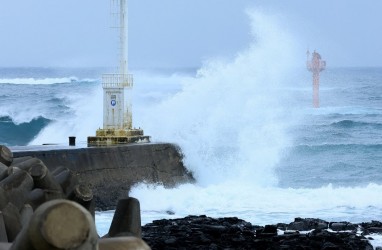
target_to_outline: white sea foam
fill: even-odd
[[[237,216],[256,224],[263,224],[292,221],[296,217],[318,217],[331,221],[346,220],[356,222],[380,218],[382,214],[382,201],[375,198],[382,190],[382,186],[374,184],[362,187],[345,188],[333,188],[331,185],[315,189],[306,189],[278,188],[274,170],[284,150],[290,143],[290,138],[286,130],[298,115],[295,116],[293,107],[289,109],[289,103],[293,103],[292,97],[284,92],[288,87],[289,66],[293,66],[293,40],[271,19],[259,13],[251,13],[256,40],[246,51],[239,54],[235,60],[227,63],[216,61],[210,61],[201,69],[196,79],[188,79],[183,85],[182,91],[160,103],[157,107],[148,109],[140,120],[146,130],[157,141],[172,141],[180,145],[185,155],[185,164],[194,174],[197,180],[197,185],[185,185],[169,190],[162,187],[149,187],[141,185],[133,189],[131,195],[140,199],[144,217],[147,210],[149,221],[152,217],[150,211],[162,211],[159,217],[169,218],[165,211],[169,210],[176,213],[171,217],[180,217],[192,214],[206,214],[212,216]]]
[[[57,115],[52,123],[42,130],[36,138],[28,144],[32,145],[37,145],[45,143],[62,143],[67,142],[68,136],[76,136],[78,142],[86,142],[88,136],[95,135],[95,131],[102,126],[102,89],[100,85],[98,85],[88,90],[88,93],[75,93],[71,92],[62,94],[66,101],[66,105],[70,111],[70,115],[61,114],[62,116]]]
[[[347,187],[335,188],[330,185],[314,189],[303,188],[299,189],[271,187],[266,188],[248,184],[235,182],[231,183],[227,182],[216,185],[203,186],[187,184],[174,189],[166,189],[160,186],[149,186],[141,185],[136,187],[130,195],[139,198],[141,205],[142,221],[143,225],[157,219],[164,219],[180,218],[192,214],[200,215],[204,214],[211,217],[228,217],[235,216],[250,222],[255,225],[275,224],[281,222],[288,223],[293,221],[295,217],[310,218],[320,218],[330,222],[349,221],[355,223],[371,221],[382,217],[382,201],[376,198],[382,191],[382,185],[370,184],[363,187]],[[102,235],[106,233],[110,224],[113,214],[112,212],[97,214],[96,221],[98,230]],[[175,214],[167,213],[169,211]]]
[[[285,132],[284,107],[285,96],[279,89],[287,80],[286,75],[293,62],[292,55],[291,38],[280,29],[273,21],[260,13],[251,13],[250,16],[254,24],[256,39],[246,50],[238,54],[232,62],[224,62],[217,60],[209,60],[199,71],[195,78],[183,80],[181,91],[152,108],[144,110],[138,121],[153,138],[158,141],[171,141],[180,145],[186,157],[185,162],[188,167],[194,174],[200,184],[219,183],[226,180],[235,179],[242,181],[256,182],[260,185],[274,185],[277,181],[274,176],[273,169],[279,158],[280,153],[289,142]],[[267,25],[270,29],[264,29],[261,25]],[[280,38],[285,43],[279,44]]]
[[[73,77],[53,78],[8,78],[0,79],[0,84],[15,84],[36,85],[47,85],[52,84],[69,83],[81,81],[90,82],[95,81],[97,80],[91,79],[81,79],[81,80],[76,77],[72,76]]]
[[[299,189],[270,187],[266,188],[239,182],[228,182],[215,185],[204,186],[194,185],[183,185],[175,189],[166,189],[162,187],[148,187],[141,185],[134,189],[130,196],[137,197],[140,201],[144,216],[146,211],[162,211],[162,216],[167,216],[165,212],[170,211],[176,213],[171,217],[182,217],[191,214],[205,214],[213,217],[236,216],[255,224],[263,225],[281,222],[291,222],[296,217],[311,218],[311,217],[324,219],[330,221],[347,221],[356,222],[369,221],[382,216],[382,200],[374,198],[382,191],[382,186],[373,184],[363,187],[348,187],[334,188],[330,185],[321,188],[313,189],[303,188]],[[147,220],[142,220],[147,223]]]

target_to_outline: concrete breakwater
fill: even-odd
[[[173,187],[178,184],[192,182],[194,181],[191,173],[183,165],[183,157],[178,146],[168,143],[146,143],[144,144],[133,144],[105,147],[68,148],[62,149],[56,149],[48,147],[40,147],[35,150],[30,148],[12,149],[14,157],[32,156],[41,159],[51,171],[61,166],[68,168],[75,174],[81,183],[87,184],[93,192],[97,208],[103,210],[114,209],[119,199],[127,197],[131,187],[139,183],[161,184],[167,187]]]

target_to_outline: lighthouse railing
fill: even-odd
[[[103,74],[102,77],[102,87],[105,88],[116,88],[133,87],[133,75],[131,74],[120,74],[115,73],[111,74]]]

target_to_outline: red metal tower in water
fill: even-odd
[[[326,62],[322,60],[320,54],[315,51],[311,54],[312,57],[310,61],[310,53],[308,49],[307,54],[307,69],[313,73],[313,107],[315,108],[319,108],[319,84],[320,72],[324,70],[326,66]]]

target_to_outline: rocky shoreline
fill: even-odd
[[[142,227],[142,239],[153,249],[234,249],[250,249],[271,250],[282,249],[287,250],[310,249],[335,250],[339,249],[360,250],[370,250],[374,249],[369,240],[373,239],[368,235],[382,232],[382,222],[374,221],[367,223],[354,224],[347,222],[329,222],[318,219],[308,219],[296,218],[295,221],[288,224],[280,223],[276,225],[257,226],[235,217],[223,218],[211,218],[203,215],[201,216],[189,216],[181,219],[157,220]],[[377,246],[375,249],[382,249]]]

